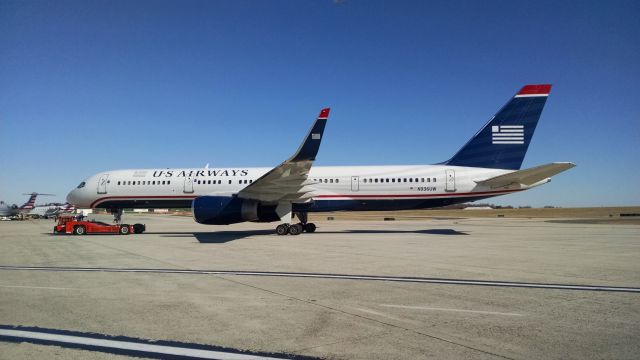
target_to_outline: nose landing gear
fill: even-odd
[[[123,209],[119,208],[120,209],[111,209],[110,211],[114,218],[113,222],[117,224],[120,224],[121,222],[121,218],[123,213]]]

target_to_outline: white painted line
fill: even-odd
[[[406,320],[402,319],[389,315],[372,310],[364,308],[354,308],[354,309],[362,312],[371,314],[379,316],[398,321],[409,322]]]
[[[5,336],[17,338],[49,341],[54,342],[117,349],[179,356],[210,359],[249,360],[281,360],[285,358],[278,358],[225,352],[208,350],[184,348],[173,346],[156,345],[141,343],[101,339],[87,337],[53,334],[49,333],[17,330],[0,329],[0,336]]]
[[[515,313],[494,312],[490,311],[470,310],[465,309],[443,308],[430,307],[418,306],[398,305],[388,304],[379,304],[383,307],[398,308],[420,310],[436,311],[455,312],[471,313],[482,314],[494,315],[513,316],[523,316],[523,314]]]
[[[5,288],[18,288],[33,289],[37,289],[56,290],[77,290],[76,288],[72,288],[52,287],[47,287],[31,286],[27,286],[9,285],[0,285],[0,287]]]

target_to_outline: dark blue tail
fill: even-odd
[[[470,140],[449,160],[443,164],[458,166],[477,167],[516,170],[520,169],[522,163],[544,106],[551,89],[551,85],[544,84],[540,85],[526,85]]]

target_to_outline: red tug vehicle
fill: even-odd
[[[132,233],[138,234],[142,233],[146,230],[146,226],[143,224],[136,224],[132,225],[126,224],[115,224],[113,225],[97,221],[88,221],[78,220],[72,216],[59,216],[57,225],[53,229],[54,234],[72,234],[76,235],[95,234],[113,234],[128,235]]]

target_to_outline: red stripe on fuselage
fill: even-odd
[[[377,194],[363,195],[359,194],[343,195],[320,195],[313,197],[316,199],[347,198],[359,199],[364,198],[383,198],[391,200],[395,198],[418,198],[441,197],[458,197],[482,195],[504,194],[521,191],[522,190],[499,190],[497,191],[461,193],[451,193],[429,194]],[[193,199],[202,195],[186,195],[182,196],[110,196],[97,199],[90,206],[90,208],[94,208],[98,204],[104,201],[114,199],[183,199]]]
[[[374,194],[368,195],[359,195],[361,194],[353,195],[319,195],[313,198],[409,198],[413,197],[417,198],[438,197],[458,197],[467,196],[484,195],[499,194],[503,194],[520,191],[522,190],[500,190],[498,191],[477,192],[463,193],[450,193],[428,194],[384,194],[378,195]]]

